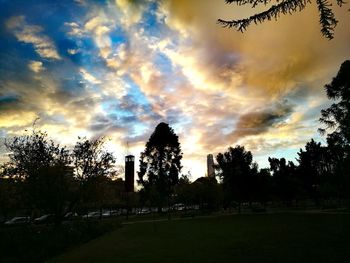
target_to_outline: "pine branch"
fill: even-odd
[[[301,11],[305,8],[307,3],[310,3],[310,0],[285,0],[278,4],[272,6],[267,10],[244,19],[227,21],[227,20],[218,19],[218,23],[224,27],[231,28],[236,28],[239,32],[244,32],[253,21],[255,24],[262,23],[267,20],[273,19],[277,20],[281,14],[285,15],[295,13],[293,12]],[[234,0],[236,1],[229,0],[228,2],[238,2],[236,3],[247,1],[256,2],[251,0]],[[258,0],[256,1],[264,2],[264,0]]]
[[[252,5],[253,8],[260,4],[264,4],[266,6],[269,2],[270,4],[271,0],[226,0],[226,4],[230,4],[234,3],[239,6],[242,6],[248,4]],[[337,1],[341,1],[343,0],[339,0]]]
[[[329,7],[333,6],[327,1],[329,0],[317,0],[316,2],[318,6],[320,17],[319,21],[321,25],[321,32],[323,36],[330,40],[333,39],[334,35],[334,30],[338,22],[335,18],[335,16],[333,12]]]
[[[343,4],[346,4],[346,2],[342,0],[337,0],[337,5],[340,7],[342,7]]]

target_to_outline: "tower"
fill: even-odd
[[[136,158],[132,155],[127,155],[125,158],[125,191],[128,192],[134,192],[134,158]]]
[[[214,163],[213,156],[212,154],[208,154],[207,157],[207,176],[211,178],[214,178],[215,176]]]

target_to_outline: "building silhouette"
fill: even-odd
[[[215,174],[214,165],[213,155],[212,154],[208,154],[207,157],[207,176],[211,178],[215,178]]]
[[[125,158],[125,191],[128,192],[134,192],[134,161],[135,157],[132,155],[127,155]]]

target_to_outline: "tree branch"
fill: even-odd
[[[263,12],[256,14],[245,19],[227,21],[227,20],[218,19],[218,23],[225,27],[230,28],[234,28],[241,32],[245,31],[248,26],[253,22],[256,24],[264,22],[265,20],[269,20],[273,19],[277,20],[281,14],[285,15],[286,14],[291,14],[295,12],[303,10],[306,6],[307,3],[310,3],[310,0],[285,0],[278,4],[272,6],[267,10]],[[242,3],[247,2],[259,2],[263,3],[266,0],[237,0],[232,2],[238,2]]]
[[[271,0],[226,0],[226,3],[229,4],[235,3],[236,5],[241,6],[248,4],[252,5],[253,8],[260,4],[264,4],[266,6],[269,2],[270,4]],[[343,0],[339,0],[337,1],[341,1]]]
[[[335,18],[335,16],[333,12],[329,7],[333,5],[328,2],[328,0],[317,0],[316,2],[318,6],[320,18],[319,21],[321,25],[321,32],[323,36],[330,40],[333,39],[334,35],[334,30],[338,22]],[[342,5],[342,0],[338,1],[337,2],[339,6],[340,1]]]

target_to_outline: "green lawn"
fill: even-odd
[[[350,215],[308,214],[266,214],[262,215],[237,215],[212,218],[199,218],[166,222],[146,223],[141,223],[125,226],[79,247],[51,261],[52,262],[350,262]]]

